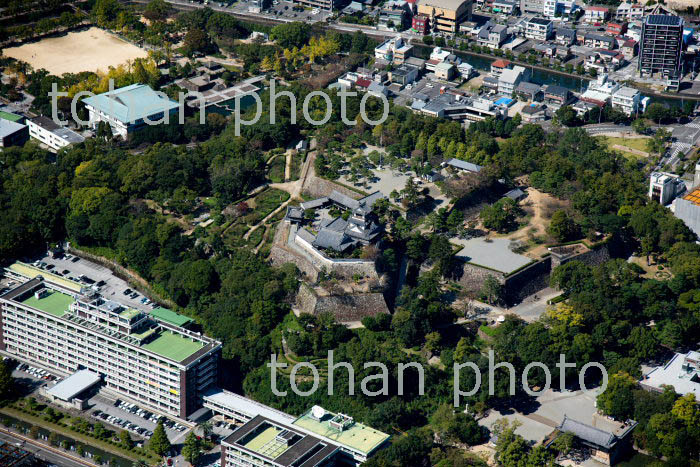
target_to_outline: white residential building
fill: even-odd
[[[28,120],[27,124],[29,128],[29,136],[48,146],[51,150],[56,151],[71,144],[75,144],[83,142],[85,138],[77,133],[67,128],[62,127],[58,125],[52,120],[44,116],[41,116]]]
[[[516,66],[512,69],[507,69],[503,71],[498,80],[498,93],[508,96],[513,95],[515,89],[523,78],[525,69],[520,66]]]
[[[584,21],[589,23],[604,22],[607,18],[609,14],[609,10],[607,7],[597,6],[589,6],[585,8],[585,12],[583,18]]]
[[[674,175],[661,172],[653,172],[650,177],[648,197],[664,206],[670,204],[673,200],[686,191],[686,187],[682,179]]]
[[[559,15],[569,15],[577,10],[578,6],[575,0],[544,0],[543,11],[543,15],[547,18],[553,18]]]
[[[650,98],[643,97],[639,91],[633,88],[627,86],[623,86],[612,93],[612,101],[611,101],[613,108],[620,110],[629,116],[639,113],[644,112],[646,105]]]
[[[552,36],[553,30],[553,22],[548,19],[537,17],[527,19],[525,26],[525,38],[541,41],[546,41]]]

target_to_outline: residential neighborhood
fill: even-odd
[[[700,6],[688,1],[648,2],[565,0],[95,0],[0,1],[0,371],[0,465],[248,467],[395,466],[700,466],[700,85],[698,81]]]

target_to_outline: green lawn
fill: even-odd
[[[155,339],[147,344],[143,345],[144,349],[151,351],[166,358],[179,362],[185,359],[203,347],[202,343],[190,339],[169,331],[164,331]]]
[[[70,305],[74,300],[71,296],[55,291],[51,291],[45,296],[38,299],[33,295],[23,301],[23,304],[51,314],[58,317],[63,316],[68,310]]]
[[[610,149],[620,152],[625,158],[636,160],[645,158],[645,156],[621,149],[614,148],[615,144],[621,146],[647,153],[648,151],[646,145],[649,138],[627,138],[604,136],[600,137],[605,142]]]
[[[268,171],[268,177],[272,183],[280,183],[284,182],[286,160],[285,162],[286,155],[282,154],[275,157],[270,163]]]

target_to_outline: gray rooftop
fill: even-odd
[[[565,414],[564,419],[558,427],[559,430],[566,433],[571,433],[580,439],[589,443],[609,449],[616,443],[618,439],[614,434],[569,418]]]
[[[59,399],[66,401],[70,401],[77,395],[99,382],[101,379],[100,375],[91,371],[83,369],[78,371],[69,377],[58,383],[48,390],[48,393]]]
[[[0,138],[4,138],[12,135],[26,128],[26,125],[25,125],[7,120],[3,119],[0,119]]]
[[[477,172],[477,173],[481,171],[483,167],[469,162],[454,158],[452,158],[446,162],[446,164],[456,168],[473,172]]]
[[[203,396],[205,403],[208,401],[244,415],[252,419],[259,415],[275,421],[279,423],[291,423],[297,418],[283,412],[237,394],[217,388],[210,388]]]
[[[527,81],[521,81],[516,88],[516,92],[520,92],[528,94],[536,94],[542,90],[541,86]]]

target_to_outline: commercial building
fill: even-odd
[[[527,20],[525,24],[525,38],[541,41],[547,41],[553,32],[553,22],[548,19],[538,17],[534,17]]]
[[[686,187],[683,181],[677,176],[661,172],[652,172],[650,179],[648,197],[664,206],[670,203],[680,195],[686,191]]]
[[[130,133],[141,129],[149,124],[157,124],[168,116],[169,120],[176,121],[174,115],[180,107],[178,103],[161,96],[148,86],[143,84],[135,84],[87,98],[82,101],[88,110],[90,125],[95,129],[99,122],[108,122],[114,134],[126,139]]]
[[[143,311],[127,307],[101,296],[90,288],[83,288],[78,291],[67,281],[63,284],[50,282],[41,276],[37,276],[0,296],[0,349],[20,359],[66,374],[86,369],[101,376],[107,389],[155,410],[184,419],[199,408],[203,392],[216,383],[221,344],[200,334],[153,318]]]
[[[52,150],[56,151],[71,144],[77,144],[82,142],[86,139],[77,133],[67,128],[62,127],[58,125],[52,120],[44,116],[40,116],[29,120],[28,119],[27,124],[29,128],[29,136],[37,140],[47,146]]]
[[[642,24],[642,33],[639,48],[639,57],[638,68],[641,76],[652,76],[659,75],[665,78],[678,79],[680,72],[684,20],[678,16],[660,15],[651,15],[644,18]]]
[[[29,131],[27,125],[0,118],[0,147],[21,146],[27,142],[29,138]]]
[[[418,0],[418,8],[417,13],[428,17],[430,26],[433,31],[438,31],[451,33],[455,33],[459,32],[459,25],[466,21],[471,21],[472,16],[473,0]]]
[[[644,375],[639,383],[641,387],[649,391],[664,392],[664,386],[672,386],[675,392],[681,395],[694,394],[697,400],[700,400],[700,351],[690,351],[685,354],[676,353],[667,364],[653,369],[648,373]]]
[[[590,23],[595,23],[604,22],[608,18],[609,14],[609,10],[607,7],[597,6],[587,6],[584,11],[583,21]]]

